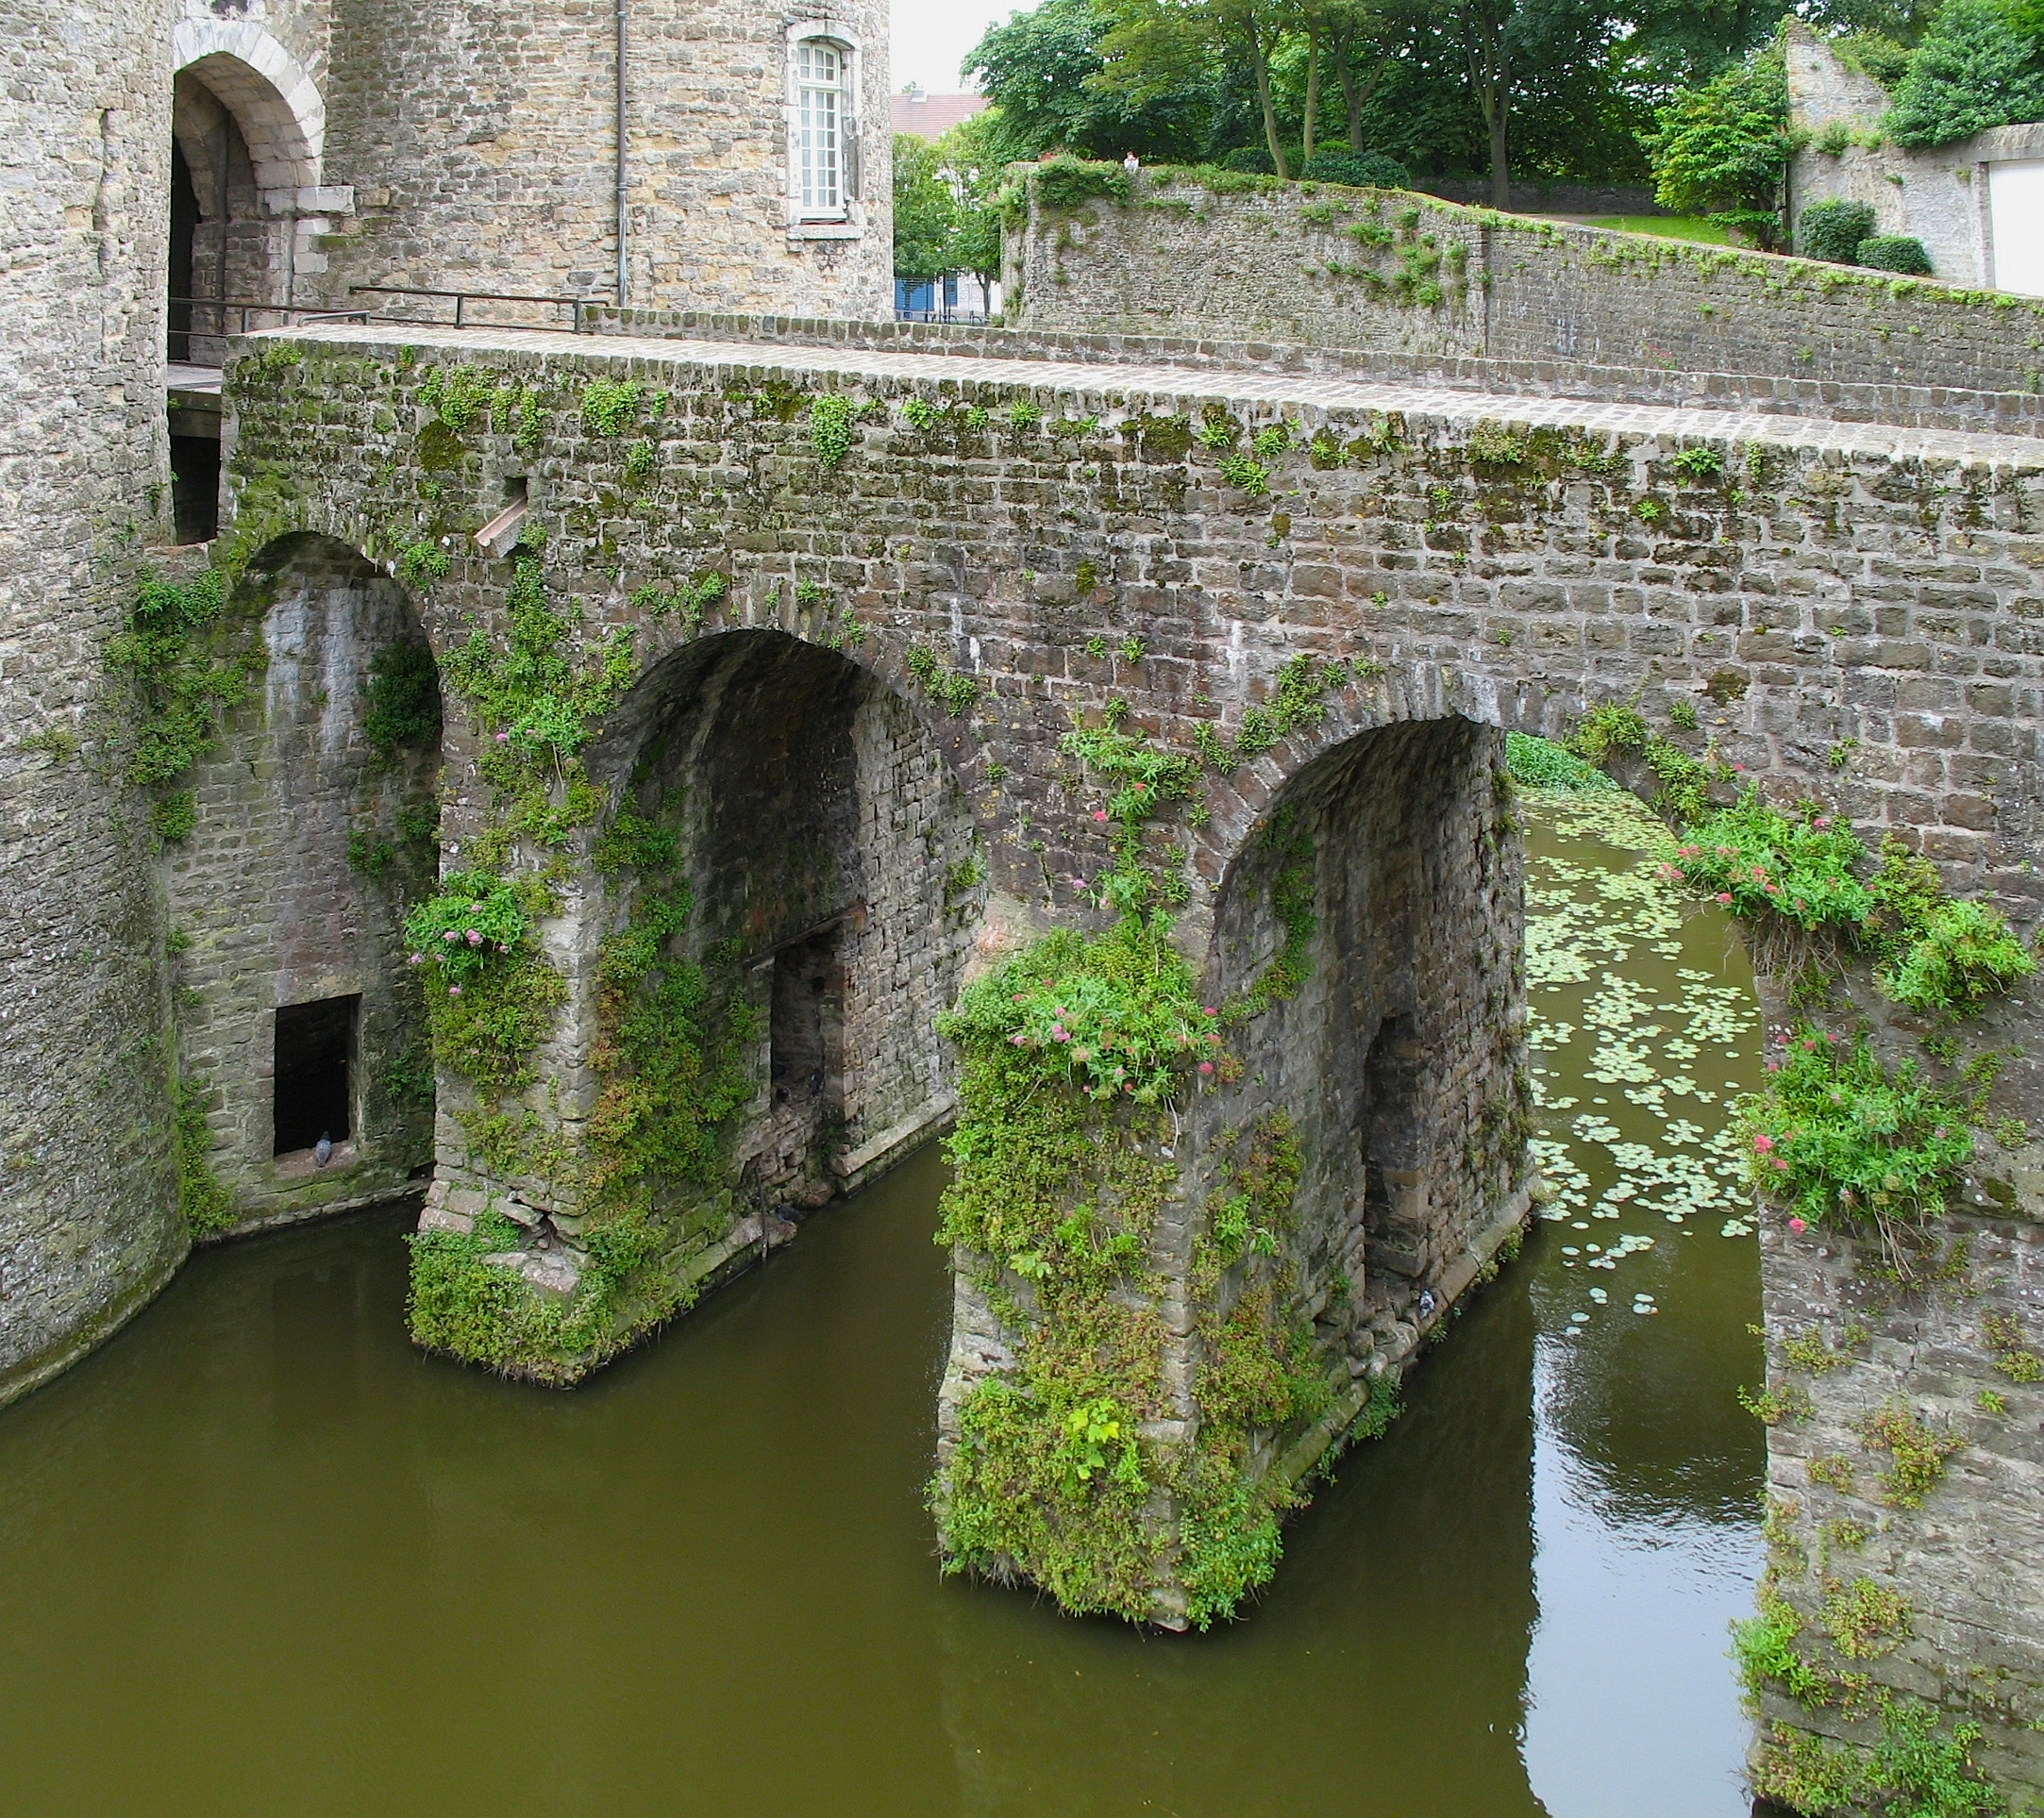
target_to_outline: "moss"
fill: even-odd
[[[173,1132],[177,1172],[177,1205],[194,1237],[215,1235],[230,1228],[235,1221],[231,1198],[226,1189],[212,1172],[209,1161],[212,1141],[204,1108],[205,1090],[190,1077],[175,1082],[173,1090]]]

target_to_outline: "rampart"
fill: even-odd
[[[2044,303],[1830,264],[1496,214],[1412,194],[1156,171],[1130,179],[1116,167],[1081,166],[1029,174],[1005,256],[1011,300],[1019,285],[1020,325],[1063,331],[1159,333],[1368,350],[1414,359],[1491,359],[1688,374],[1761,375],[1825,386],[1940,388],[1999,393],[2039,391]]]

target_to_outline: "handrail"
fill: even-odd
[[[252,314],[268,314],[283,318],[277,325],[291,326],[309,322],[338,321],[368,322],[372,312],[366,309],[310,309],[251,299],[171,297],[167,301],[172,311],[212,312],[215,318],[211,326],[197,325],[190,313],[183,324],[168,323],[166,355],[175,363],[205,365],[209,362],[193,358],[193,342],[195,338],[225,341],[231,333],[247,334]],[[231,331],[226,325],[227,311],[235,312],[237,325]],[[177,358],[176,342],[181,337],[184,343],[182,360]]]
[[[455,307],[452,321],[441,321],[428,317],[393,318],[420,325],[463,327],[466,306],[470,303],[494,302],[531,304],[568,309],[571,312],[571,332],[582,333],[582,309],[602,300],[597,298],[512,293],[494,293],[407,287],[350,285],[350,294],[363,293],[392,296],[453,299]],[[514,329],[535,329],[535,325],[493,323],[484,325]]]

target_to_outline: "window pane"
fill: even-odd
[[[796,47],[797,124],[796,151],[800,206],[805,214],[835,210],[842,206],[840,113],[844,60],[835,46],[807,40]]]

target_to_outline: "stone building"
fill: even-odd
[[[405,636],[402,598],[335,558],[311,593],[253,628],[271,656],[262,685],[277,748],[241,756],[276,781],[268,809],[230,836],[241,868],[235,889],[188,905],[102,724],[106,648],[131,606],[151,548],[211,537],[218,489],[223,334],[367,305],[389,316],[448,319],[461,292],[641,305],[880,316],[892,283],[886,12],[871,0],[762,7],[696,0],[458,8],[439,0],[8,0],[0,16],[8,75],[0,113],[9,147],[0,237],[0,393],[8,515],[0,530],[0,674],[8,736],[0,755],[0,1399],[42,1377],[152,1293],[184,1251],[172,1139],[167,929],[202,943],[217,924],[248,1003],[269,1012],[359,992],[391,937],[389,907],[357,900],[375,881],[332,860],[348,835],[297,800],[308,758],[331,784],[367,762],[351,700],[377,651],[360,640]],[[191,1105],[231,1147],[234,1188],[275,1215],[384,1191],[419,1160],[417,1125],[392,1111],[376,1163],[337,1199],[324,1174],[280,1206],[270,1113]],[[293,847],[327,860],[317,900],[280,906],[271,886]],[[553,302],[461,304],[466,319],[548,321],[574,313]],[[226,1039],[266,1082],[276,1064],[269,1033]],[[279,909],[298,938],[273,942]]]
[[[1947,284],[2044,296],[2044,122],[1994,127],[1945,144],[1905,149],[1885,139],[1879,125],[1892,99],[1878,81],[1842,59],[1834,46],[1798,24],[1789,25],[1785,39],[1792,125],[1801,136],[1788,173],[1788,209],[1794,224],[1812,204],[1834,199],[1863,203],[1873,208],[1877,234],[1914,237],[1925,246],[1935,276]]]

